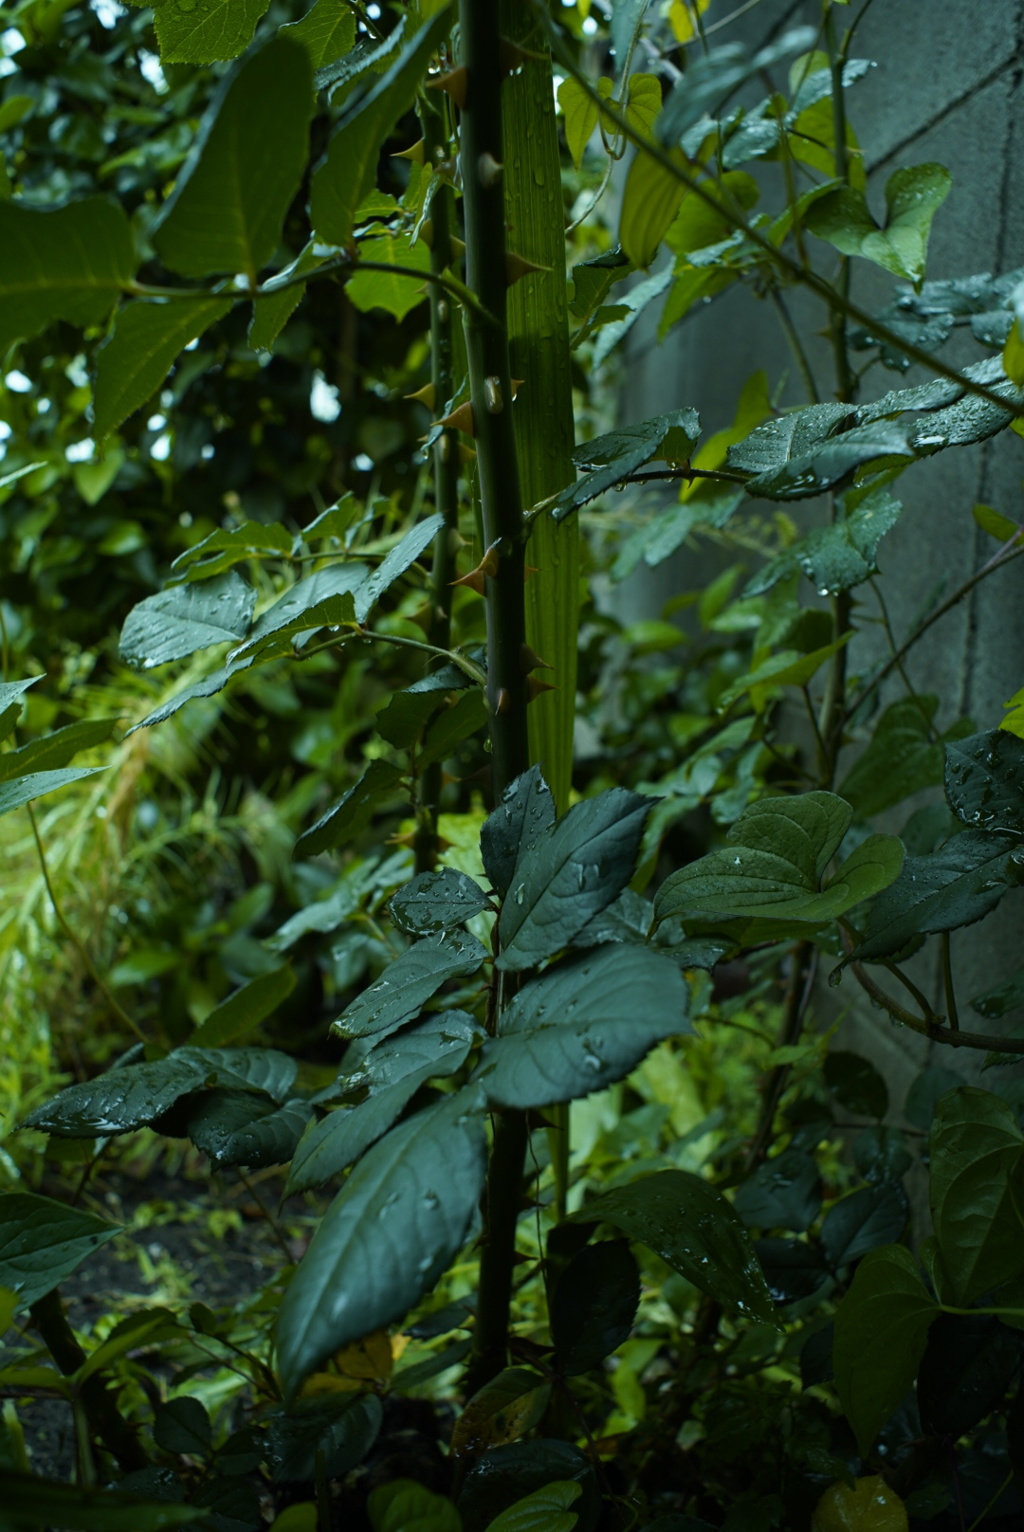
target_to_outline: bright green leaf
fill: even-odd
[[[267,9],[269,0],[208,0],[204,5],[192,0],[157,0],[154,17],[161,58],[165,63],[207,63],[235,58],[249,46],[257,23]]]
[[[312,65],[315,70],[339,60],[352,49],[356,35],[356,16],[344,0],[315,0],[314,4],[301,20],[280,28],[279,36],[300,42],[309,54]]]
[[[578,1521],[577,1513],[569,1509],[583,1492],[580,1484],[570,1481],[557,1480],[515,1502],[488,1525],[486,1532],[572,1532]]]
[[[14,201],[0,199],[0,354],[18,339],[29,339],[58,318],[79,326],[102,324],[123,290],[134,280],[136,261],[129,221],[120,207],[103,197],[92,197],[43,212]]]
[[[67,726],[17,749],[0,754],[0,783],[28,772],[57,770],[63,767],[81,751],[105,742],[113,732],[119,721],[113,718],[103,719],[84,719]]]
[[[635,154],[627,176],[622,198],[618,237],[623,248],[636,267],[646,269],[654,260],[661,242],[675,219],[687,190],[683,180],[668,167],[640,149]],[[681,151],[674,150],[670,157],[680,170],[685,170],[687,162]]]
[[[924,277],[928,239],[933,218],[952,188],[952,177],[943,166],[931,163],[897,170],[886,185],[887,221],[883,230],[875,224],[863,195],[849,188],[841,188],[816,201],[808,211],[805,219],[808,229],[846,255],[864,257],[919,286]]]
[[[212,299],[132,302],[118,312],[113,330],[96,353],[95,423],[97,437],[101,439],[147,402],[162,384],[180,352],[207,329],[230,311],[231,301]]]
[[[0,816],[35,800],[70,783],[87,777],[104,768],[65,768],[60,770],[35,772],[0,783]]]
[[[386,271],[357,270],[346,284],[347,295],[361,313],[380,308],[400,321],[414,308],[426,300],[427,295],[424,281],[417,278]],[[427,274],[430,270],[430,252],[421,240],[411,245],[407,237],[388,232],[361,241],[358,247],[360,262],[370,261],[390,266],[403,266]]]

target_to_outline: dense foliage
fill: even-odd
[[[0,1195],[4,1525],[31,1528],[522,1529],[998,1528],[1020,1522],[1023,1098],[1012,1067],[982,1090],[935,1063],[895,1102],[874,1061],[836,1046],[827,976],[938,1045],[1013,1066],[1024,1040],[968,1025],[951,943],[1023,881],[1024,730],[1017,698],[1004,720],[954,718],[911,684],[904,661],[944,613],[1024,550],[1022,527],[990,506],[972,510],[996,551],[896,636],[880,572],[904,474],[935,454],[1024,430],[1024,283],[1019,272],[926,281],[928,236],[952,183],[939,164],[898,168],[877,222],[848,105],[870,64],[852,52],[865,5],[822,0],[820,27],[775,28],[759,52],[706,31],[707,2],[321,1],[160,0],[152,11],[24,0],[5,13],[0,187],[1,737],[4,1193]],[[214,1239],[238,1235],[225,1188],[235,1176],[276,1241],[252,1290],[214,1306],[174,1282],[73,1327],[60,1290],[132,1233],[110,1220],[112,1186],[138,1182],[136,1258],[145,1270],[145,1175],[187,1179],[214,1176],[202,1208]],[[638,423],[614,405],[625,338],[655,314],[662,338],[731,285],[776,309],[808,402],[784,408],[781,380],[754,372],[727,427],[704,438],[696,399]],[[716,579],[630,626],[607,593],[698,539],[724,551]],[[827,384],[787,305],[795,287],[821,301],[834,374]],[[39,1461],[33,1413],[45,1400],[73,1422],[73,1466]],[[880,315],[851,300],[853,263],[880,266],[898,285]],[[1024,969],[969,1002],[991,1020],[1024,1005]],[[922,965],[936,948],[945,982],[938,1009]],[[871,661],[857,634],[880,622],[888,651]],[[946,360],[953,334],[979,348],[965,366]]]

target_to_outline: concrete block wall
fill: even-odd
[[[849,94],[849,112],[869,169],[869,201],[881,213],[886,179],[897,167],[938,160],[953,172],[953,191],[934,222],[927,275],[942,278],[1024,267],[1024,0],[874,0],[858,32],[853,54],[877,65]],[[992,442],[942,453],[914,467],[896,486],[905,507],[903,519],[882,545],[880,563],[897,634],[906,633],[940,583],[950,589],[997,546],[975,527],[970,511],[978,500],[1024,520],[1024,440],[1006,431]],[[788,370],[788,401],[803,399],[773,308],[737,286],[656,345],[651,323],[632,332],[627,374],[628,419],[640,419],[680,404],[699,407],[706,434],[729,422],[742,381],[763,366],[774,384]],[[938,694],[944,722],[966,712],[981,729],[997,725],[1005,699],[1024,684],[1024,560],[995,576],[931,630],[910,661],[915,685]],[[862,1003],[849,977],[838,994],[839,1003],[852,1008],[844,1027],[844,1044],[868,1053],[887,1074],[896,1103],[922,1064],[932,1061],[976,1078],[982,1057],[923,1042]],[[1010,973],[1024,959],[1024,894],[1010,894],[993,917],[953,937],[963,1003]],[[714,555],[684,551],[665,566],[635,575],[618,593],[617,609],[625,619],[654,614],[668,596],[706,580]],[[718,39],[737,35],[755,47],[783,25],[819,20],[819,0],[764,0]],[[853,297],[866,308],[879,309],[889,300],[894,282],[883,272],[855,260]],[[823,327],[824,307],[801,292],[786,299],[804,335]],[[869,399],[901,384],[898,375],[875,366],[866,378],[862,398]],[[968,336],[944,352],[960,364],[982,355]],[[869,662],[879,638],[869,634],[855,642],[854,668]],[[824,344],[811,340],[812,359],[824,383],[831,378]],[[934,965],[917,971],[938,1005],[941,989]],[[836,1006],[835,994],[821,997],[822,1010]],[[906,381],[920,381],[926,374],[913,369]]]

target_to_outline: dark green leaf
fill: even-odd
[[[523,1109],[579,1098],[623,1078],[656,1043],[671,1035],[689,1031],[687,986],[673,960],[648,948],[612,945],[563,962],[526,984],[502,1013],[498,1036],[485,1043],[479,1076],[492,1103]]]
[[[802,452],[797,450],[799,435],[794,440],[786,462],[773,470],[760,473],[746,483],[747,495],[778,500],[789,500],[814,497],[865,464],[888,457],[913,457],[913,450],[902,427],[892,422],[881,421],[829,434],[828,438]],[[808,406],[797,415],[829,407],[825,406]],[[783,422],[769,422],[756,429],[765,432],[770,425]]]
[[[254,300],[253,314],[248,333],[249,345],[255,350],[271,351],[278,337],[305,294],[307,284],[292,279],[318,268],[324,258],[319,252],[324,247],[318,247],[312,239],[296,259],[262,284],[259,290],[260,296]]]
[[[67,726],[17,749],[0,754],[0,783],[30,772],[63,768],[79,752],[106,741],[119,722],[115,717],[83,720]]]
[[[785,1304],[799,1301],[815,1293],[828,1279],[830,1274],[817,1248],[804,1240],[794,1238],[768,1237],[755,1240],[753,1246],[772,1298],[776,1303]]]
[[[1009,978],[995,988],[986,991],[971,1001],[972,1009],[987,1019],[994,1019],[1024,1006],[1024,966],[1014,971]]]
[[[874,960],[897,952],[918,934],[950,930],[973,923],[991,911],[1008,888],[1024,879],[1024,849],[1018,836],[968,830],[955,837],[930,856],[906,858],[901,875],[874,902],[864,939],[852,954],[854,958]]]
[[[852,818],[851,808],[837,795],[819,791],[792,797],[762,799],[745,810],[727,834],[728,847],[711,853],[668,877],[654,902],[657,921],[676,916],[765,917],[816,926],[824,924],[884,888],[896,878],[903,858],[902,846],[894,836],[871,835],[843,863],[821,892],[818,887],[825,869],[841,843]]]
[[[810,580],[819,594],[832,596],[857,586],[877,572],[876,553],[881,538],[894,526],[902,511],[900,503],[885,488],[876,488],[850,506],[855,491],[846,493],[844,514],[828,526],[816,528],[768,563],[747,585],[744,595],[762,594],[799,569]]]
[[[579,509],[653,460],[687,461],[700,433],[699,417],[693,409],[680,409],[598,437],[574,450],[572,456],[576,467],[583,471],[583,477],[560,493],[551,505],[551,513],[557,521]]]
[[[225,77],[200,125],[198,136],[167,203],[149,234],[165,265],[184,276],[198,278],[216,274],[245,274],[252,285],[277,248],[287,210],[298,189],[308,153],[308,129],[313,107],[312,68],[305,48],[278,35]]]
[[[441,709],[432,719],[417,755],[417,764],[421,769],[434,762],[443,762],[451,757],[462,741],[483,729],[487,721],[487,712],[482,690],[477,686],[460,694],[456,700]]]
[[[937,1105],[930,1135],[930,1197],[935,1235],[954,1304],[967,1306],[984,1292],[1024,1272],[1024,1247],[1018,1201],[1024,1162],[1024,1142],[1013,1110],[996,1096],[973,1087],[960,1087],[943,1096]]]
[[[827,1054],[824,1066],[825,1081],[831,1093],[845,1109],[856,1114],[882,1119],[888,1110],[889,1096],[884,1079],[869,1061],[851,1052],[840,1050]]]
[[[551,1308],[551,1331],[559,1368],[566,1375],[585,1373],[596,1367],[629,1337],[640,1299],[640,1272],[627,1240],[617,1240],[588,1245],[568,1265],[560,1276]]]
[[[340,1348],[399,1318],[436,1282],[466,1238],[484,1181],[485,1145],[481,1094],[472,1089],[451,1095],[397,1127],[365,1155],[327,1211],[280,1307],[276,1331],[277,1362],[287,1395],[293,1395],[310,1372]]]
[[[467,1403],[456,1424],[451,1441],[451,1452],[456,1458],[476,1457],[486,1448],[523,1437],[538,1424],[543,1415],[551,1394],[551,1387],[538,1372],[526,1367],[510,1367],[502,1370],[479,1389]]]
[[[368,825],[380,799],[391,796],[403,777],[399,768],[379,758],[371,761],[357,783],[345,793],[337,803],[297,840],[293,854],[296,859],[311,857],[335,847],[355,837]]]
[[[608,907],[591,918],[573,940],[573,946],[590,947],[612,942],[647,942],[653,917],[653,907],[650,901],[627,887]]]
[[[415,943],[385,969],[383,975],[359,995],[333,1024],[332,1030],[344,1037],[384,1036],[417,1017],[425,1004],[448,979],[474,974],[488,957],[485,947],[471,935],[455,929]]]
[[[929,1295],[909,1251],[898,1245],[870,1252],[859,1265],[850,1289],[840,1304],[836,1314],[834,1358],[836,1386],[841,1403],[856,1436],[861,1455],[866,1457],[876,1436],[913,1383],[926,1345],[928,1328],[939,1313],[939,1307]]]
[[[255,602],[255,592],[233,571],[200,585],[175,585],[136,604],[125,621],[120,638],[120,654],[125,663],[137,668],[147,669],[186,657],[202,649],[243,638],[248,631]]]
[[[961,1077],[948,1068],[934,1065],[927,1067],[914,1078],[907,1092],[904,1107],[904,1116],[909,1124],[927,1133],[931,1129],[938,1101],[951,1090],[957,1089],[963,1082]]]
[[[500,967],[516,970],[531,967],[568,945],[589,920],[612,903],[633,876],[640,839],[654,800],[619,789],[611,789],[575,805],[517,860],[513,883],[503,903],[498,926],[501,948]]]
[[[488,897],[476,882],[466,874],[443,866],[436,871],[421,873],[391,898],[388,908],[392,918],[401,929],[412,935],[426,935],[459,926],[488,907]]]
[[[168,1452],[201,1457],[208,1453],[212,1444],[212,1431],[209,1416],[203,1404],[195,1397],[179,1396],[159,1406],[154,1417],[153,1434],[156,1444]]]
[[[276,1409],[270,1414],[266,1440],[266,1459],[274,1482],[311,1482],[315,1477],[318,1451],[323,1453],[325,1471],[331,1478],[341,1478],[361,1463],[375,1442],[383,1421],[382,1402],[372,1393],[353,1398],[350,1394],[297,1400],[289,1409]]]
[[[524,1497],[555,1483],[571,1482],[582,1488],[582,1500],[575,1502],[580,1518],[580,1532],[595,1532],[600,1510],[600,1499],[591,1462],[579,1448],[570,1442],[538,1438],[493,1447],[469,1467],[457,1502],[465,1532],[490,1532],[491,1523]]]
[[[688,61],[688,67],[668,97],[656,125],[658,136],[664,144],[676,144],[689,129],[695,126],[703,115],[733,94],[744,82],[757,77],[782,59],[814,48],[817,39],[813,27],[795,27],[764,48],[751,55],[740,43],[731,43],[715,48]]]
[[[320,1185],[338,1175],[393,1124],[420,1087],[431,1079],[449,1077],[461,1069],[481,1028],[466,1012],[455,1010],[429,1016],[421,1025],[375,1045],[344,1083],[350,1088],[369,1086],[370,1094],[360,1105],[334,1112],[308,1128],[296,1150],[286,1186],[286,1195]]]
[[[306,1102],[297,1099],[277,1106],[268,1098],[233,1089],[203,1091],[188,1119],[187,1131],[194,1144],[216,1164],[224,1166],[244,1165],[254,1169],[287,1163],[295,1152],[312,1111]]]
[[[31,1193],[18,1192],[0,1195],[0,1285],[17,1294],[18,1307],[28,1307],[55,1287],[101,1245],[120,1232],[120,1228],[83,1211]]]
[[[141,728],[154,726],[172,716],[191,700],[215,695],[223,690],[233,676],[249,668],[252,663],[252,655],[238,662],[229,661],[199,681],[186,687],[155,709],[140,722],[127,731],[126,737]]]
[[[366,566],[353,562],[320,568],[294,585],[256,620],[246,642],[232,652],[231,659],[275,648],[287,653],[294,635],[310,632],[324,626],[356,626],[355,599],[366,577]]]
[[[272,1014],[295,987],[295,975],[287,965],[257,976],[214,1008],[194,1032],[189,1040],[191,1047],[215,1048],[238,1042],[249,1034],[265,1019]]]
[[[416,741],[433,714],[446,704],[447,694],[466,690],[475,684],[463,670],[452,664],[446,664],[407,688],[393,695],[388,703],[377,715],[377,727],[382,736],[396,748],[407,749]]]
[[[96,353],[95,426],[97,438],[103,438],[149,400],[163,382],[178,355],[184,348],[230,311],[231,301],[211,298],[168,301],[132,302],[119,311],[112,331]]]
[[[793,410],[777,418],[771,418],[756,426],[748,436],[729,447],[727,460],[732,467],[756,476],[768,476],[782,469],[791,462],[811,455],[827,441],[839,425],[854,415],[854,406],[847,404],[827,403],[813,405]]]
[[[949,743],[945,747],[946,759],[945,782],[947,799],[952,809],[963,822],[977,830],[996,830],[1024,833],[1024,740],[1002,729],[994,729]]]
[[[486,873],[496,893],[503,898],[511,884],[520,855],[528,851],[550,831],[555,824],[556,812],[553,796],[536,764],[506,788],[500,805],[489,815],[481,829],[481,853]]]
[[[412,1480],[400,1478],[379,1486],[371,1491],[367,1503],[367,1511],[372,1532],[461,1532],[461,1521],[453,1503],[443,1496]]]
[[[199,1521],[204,1512],[191,1506],[156,1501],[119,1490],[102,1490],[58,1483],[51,1479],[4,1469],[3,1488],[5,1517],[15,1518],[19,1527],[56,1526],[71,1532],[159,1532]]]
[[[58,318],[82,327],[102,323],[125,288],[134,280],[136,260],[129,222],[120,207],[103,197],[93,197],[48,211],[40,211],[0,197],[0,354],[17,339],[29,339]]]
[[[374,186],[380,150],[395,123],[411,108],[430,59],[451,26],[447,4],[402,49],[385,74],[355,104],[345,109],[330,141],[326,155],[312,175],[310,212],[316,235],[333,244],[346,246],[351,240],[354,215]]]
[[[681,1170],[665,1170],[643,1177],[588,1201],[573,1220],[579,1222],[607,1222],[648,1247],[696,1286],[726,1306],[773,1325],[776,1319],[764,1278],[741,1221],[725,1198],[704,1179]]]
[[[550,1483],[517,1501],[496,1517],[488,1526],[487,1532],[570,1532],[577,1526],[579,1518],[575,1511],[570,1510],[583,1492],[579,1483],[560,1479]]]
[[[36,772],[0,784],[0,814],[4,814],[70,783],[92,775],[105,768],[65,768],[60,770]]]
[[[908,1210],[907,1200],[901,1186],[891,1181],[878,1186],[861,1188],[843,1198],[830,1209],[823,1223],[820,1236],[825,1255],[831,1266],[836,1271],[882,1245],[898,1242],[906,1225]]]
[[[803,1233],[816,1217],[821,1204],[821,1190],[819,1173],[813,1157],[805,1152],[790,1148],[763,1164],[736,1190],[734,1206],[746,1225],[763,1229],[781,1229]]]
[[[833,1362],[834,1334],[834,1324],[829,1320],[819,1329],[814,1330],[803,1343],[800,1350],[800,1363],[801,1385],[805,1389],[821,1383],[832,1381],[834,1373]]]
[[[1020,1341],[993,1316],[942,1314],[931,1327],[918,1378],[918,1404],[923,1425],[929,1433],[958,1440],[1003,1403],[1008,1389],[1021,1363]]]
[[[379,598],[422,554],[444,525],[444,517],[436,513],[415,524],[387,554],[381,562],[358,587],[355,594],[356,617],[363,623]]]
[[[925,787],[936,785],[942,781],[944,755],[942,744],[935,738],[932,723],[938,703],[936,696],[920,696],[891,703],[880,716],[871,741],[842,781],[840,792],[862,818],[870,818]]]
[[[282,27],[278,35],[300,42],[308,51],[314,70],[340,59],[349,52],[355,42],[356,30],[355,15],[342,0],[315,0],[314,4],[301,20]]]

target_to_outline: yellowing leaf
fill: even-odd
[[[647,268],[656,256],[660,243],[676,216],[686,191],[683,181],[667,167],[641,150],[637,152],[629,171],[624,192],[619,227],[619,239],[626,253],[637,267]],[[682,170],[686,163],[681,151],[675,151],[674,156]]]
[[[906,1509],[901,1499],[879,1474],[857,1479],[852,1487],[840,1481],[826,1490],[815,1510],[812,1522],[812,1532],[906,1532],[909,1524]]]
[[[1013,324],[1003,352],[1003,367],[1008,378],[1017,386],[1024,384],[1024,337],[1019,317]]]
[[[587,144],[597,125],[599,108],[591,93],[576,79],[569,77],[562,81],[558,89],[558,101],[564,117],[567,145],[576,167],[580,167]],[[613,89],[613,81],[603,76],[596,83],[596,90],[601,99],[609,99]]]
[[[708,10],[711,0],[673,0],[669,13],[669,21],[676,39],[683,44],[689,42],[698,34],[697,19]]]
[[[647,136],[652,133],[653,125],[660,112],[662,104],[661,86],[658,77],[650,74],[635,74],[629,78],[626,115],[632,127]]]
[[[1003,706],[1010,710],[1000,723],[1001,728],[1024,739],[1024,689],[1021,689]]]
[[[391,1376],[394,1360],[390,1336],[386,1330],[377,1330],[359,1342],[344,1348],[336,1355],[335,1361],[340,1371],[348,1377],[364,1380],[386,1380]]]

